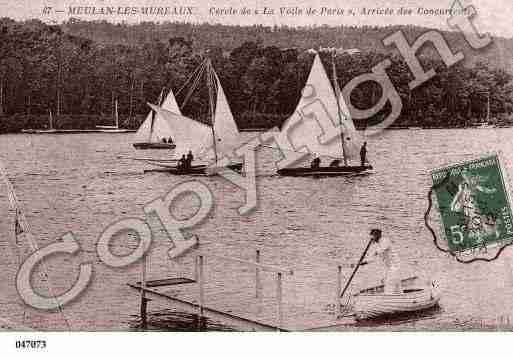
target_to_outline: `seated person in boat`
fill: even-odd
[[[340,165],[340,160],[338,159],[333,160],[330,164],[330,167],[339,167]]]
[[[321,161],[319,157],[317,157],[313,159],[311,163],[311,168],[316,169],[320,167],[320,165]]]
[[[189,151],[186,158],[187,163],[187,167],[190,168],[192,164],[192,162],[194,158],[193,153],[192,155],[192,151],[189,150]]]
[[[162,142],[165,143],[167,143],[166,138],[162,138]]]
[[[385,294],[401,294],[402,292],[400,274],[400,260],[398,255],[391,240],[387,238],[382,238],[382,231],[379,229],[372,229],[370,233],[373,244],[371,248],[371,256],[375,258],[379,258],[385,268],[385,276],[383,281]],[[372,259],[361,263],[366,264],[373,261]]]
[[[172,144],[173,144],[173,141],[172,137],[169,137],[167,143]]]
[[[187,165],[187,160],[185,154],[183,154],[179,161],[178,162],[177,168],[178,167],[180,169],[186,169]]]

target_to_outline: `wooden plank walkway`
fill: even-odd
[[[205,305],[203,308],[204,315],[214,320],[218,321],[235,328],[250,331],[287,331],[286,329],[278,327],[272,324],[264,323],[254,319],[248,318]],[[154,288],[145,288],[146,296],[151,299],[152,297],[169,300],[179,310],[197,312],[199,311],[200,307],[196,300],[180,298],[174,295],[167,293],[165,289],[152,287]],[[128,283],[129,286],[141,292],[142,287],[139,283]]]
[[[233,293],[226,292],[209,293],[205,296],[206,300],[203,305],[204,316],[240,331],[297,331],[320,330],[327,328],[339,328],[347,326],[355,322],[349,318],[336,319],[333,314],[313,312],[304,307],[287,305],[286,310],[287,314],[280,327],[277,309],[277,298],[256,298],[252,295],[242,296],[238,291]],[[146,298],[165,300],[178,310],[193,313],[199,313],[200,308],[199,301],[199,289],[197,284],[174,284],[174,285],[146,288]],[[126,284],[140,292],[142,288],[139,281]],[[305,326],[306,321],[309,325]]]

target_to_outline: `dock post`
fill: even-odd
[[[147,329],[147,303],[145,289],[146,291],[146,283],[147,259],[147,255],[144,255],[141,262],[141,290],[140,309],[141,321],[141,325],[143,329]]]
[[[198,271],[199,279],[198,277],[199,289],[199,313],[200,321],[203,317],[204,311],[203,306],[204,308],[204,272],[203,268],[204,264],[204,259],[202,255],[201,255],[197,257],[198,261]]]
[[[277,276],[277,295],[278,319],[278,323],[277,327],[279,332],[282,327],[283,318],[282,297],[282,273],[278,271]]]
[[[339,297],[341,293],[342,271],[342,266],[340,265],[338,265],[337,281],[336,286],[336,292],[337,290],[335,297],[335,310],[340,309],[340,301]],[[337,315],[337,311],[336,310],[335,315]]]
[[[257,265],[255,268],[255,297],[258,298],[260,297],[260,269]],[[256,263],[260,264],[260,250],[256,250]]]

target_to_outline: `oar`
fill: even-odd
[[[371,239],[368,243],[357,264],[352,273],[348,281],[345,286],[340,295],[340,297],[341,299],[344,295],[350,284],[356,273],[367,253],[373,240],[372,237]]]

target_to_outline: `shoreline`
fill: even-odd
[[[53,130],[55,131],[40,129],[26,129],[16,132],[0,132],[0,135],[15,134],[44,135],[51,135],[56,134],[60,135],[71,134],[83,134],[94,133],[115,134],[134,133],[138,130],[132,129],[125,129],[113,131],[93,129],[73,129]],[[508,125],[506,126],[488,126],[484,127],[478,126],[456,127],[427,127],[413,126],[409,127],[405,126],[389,127],[384,129],[385,131],[400,130],[451,130],[474,129],[482,130],[491,129],[513,128],[513,125]],[[273,129],[271,128],[267,129],[263,128],[240,128],[239,132],[265,132]],[[364,131],[364,129],[358,128],[357,131]]]

